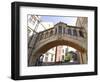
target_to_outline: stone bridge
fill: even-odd
[[[35,36],[30,42],[28,50],[29,54],[28,52],[28,65],[30,66],[35,64],[37,58],[42,54],[43,54],[51,48],[59,45],[65,45],[70,46],[78,50],[81,54],[83,58],[83,62],[81,63],[87,63],[86,61],[87,45],[87,36],[85,31],[84,28],[80,27],[72,26],[70,26],[62,22],[59,23],[58,22],[55,26],[54,24],[54,27],[43,31],[35,34],[34,36]]]

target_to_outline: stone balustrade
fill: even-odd
[[[83,28],[79,27],[74,27],[76,26],[72,27],[74,26],[67,26],[65,27],[59,26],[57,27],[55,29],[55,27],[48,29],[39,33],[38,34],[38,41],[37,39],[38,42],[37,43],[42,40],[44,40],[51,37],[55,35],[58,35],[63,37],[64,36],[69,36],[71,38],[79,40],[82,39],[86,39],[87,36]]]

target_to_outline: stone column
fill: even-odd
[[[79,52],[77,52],[77,58],[79,63],[82,64],[83,64],[83,58],[81,53]]]
[[[87,54],[86,56],[87,53],[85,51],[83,54],[82,52],[83,59],[83,63],[86,64],[87,64]]]
[[[80,64],[87,64],[87,59],[86,52],[83,53],[82,51],[78,56]]]

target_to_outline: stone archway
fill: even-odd
[[[80,63],[84,64],[87,63],[86,58],[87,60],[86,55],[87,52],[86,49],[79,45],[73,42],[65,40],[57,40],[50,42],[44,45],[39,48],[38,49],[34,54],[30,57],[29,66],[35,65],[36,59],[42,54],[43,54],[53,47],[60,45],[65,45],[70,46],[74,48],[80,52],[81,54],[80,56],[79,54],[80,62]]]

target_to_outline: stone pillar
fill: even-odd
[[[83,58],[81,53],[79,52],[77,52],[77,58],[79,63],[82,64],[83,64]]]
[[[77,58],[79,63],[82,64],[87,64],[87,53],[85,52],[78,52],[77,50],[76,54],[77,52]]]
[[[38,59],[34,56],[31,56],[28,60],[28,66],[31,66],[35,65],[36,59]]]
[[[87,64],[87,54],[86,56],[87,53],[85,51],[83,54],[82,52],[83,59],[83,63],[86,64]]]

